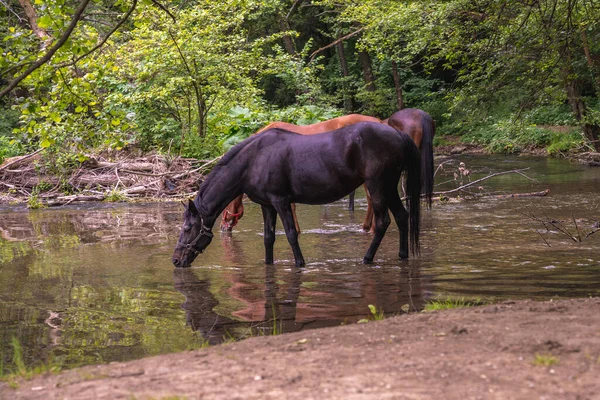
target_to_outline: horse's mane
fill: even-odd
[[[224,154],[220,161],[214,166],[212,170],[201,184],[196,197],[194,201],[197,207],[201,207],[198,201],[212,180],[218,173],[218,171],[227,166],[232,159],[243,149],[248,145],[258,138],[261,134],[255,134],[237,144]]]

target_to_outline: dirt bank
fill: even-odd
[[[600,399],[600,298],[540,302],[529,301],[509,302],[482,307],[406,315],[380,321],[267,337],[256,337],[240,342],[195,351],[159,356],[130,362],[80,368],[55,375],[42,376],[20,384],[19,389],[10,389],[6,383],[0,384],[0,399],[89,399],[93,398],[158,399],[173,396],[191,399],[509,399]]]

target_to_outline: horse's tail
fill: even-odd
[[[405,141],[405,157],[406,162],[404,167],[406,172],[406,184],[407,204],[409,211],[409,216],[410,224],[409,228],[410,248],[413,255],[418,255],[420,247],[419,242],[420,229],[421,185],[421,168],[420,151],[411,138],[405,134],[401,134]]]
[[[429,114],[423,111],[422,114],[421,124],[422,128],[421,155],[421,180],[422,178],[424,192],[428,208],[431,208],[432,202],[434,179],[433,145],[433,138],[435,134],[435,122]]]

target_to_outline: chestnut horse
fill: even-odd
[[[409,258],[409,243],[413,254],[419,253],[421,172],[419,150],[409,136],[381,123],[362,122],[317,135],[302,135],[276,128],[252,136],[230,149],[203,182],[194,200],[190,200],[184,213],[183,225],[172,258],[175,267],[188,267],[193,261],[211,242],[213,237],[212,228],[221,213],[232,200],[244,193],[254,202],[262,206],[264,228],[265,264],[272,264],[277,215],[281,218],[288,241],[293,251],[296,267],[305,265],[292,215],[291,203],[328,204],[345,196],[365,182],[370,194],[375,215],[375,234],[363,259],[364,263],[371,263],[390,223],[390,210],[399,229],[399,258]],[[407,201],[409,212],[405,208],[398,192],[398,185],[402,172],[406,172]]]
[[[350,114],[325,121],[309,125],[296,125],[284,122],[273,122],[267,125],[254,134],[257,134],[272,128],[277,128],[305,135],[312,135],[331,131],[360,122],[376,122],[381,123],[382,121],[377,118],[358,114]],[[221,224],[222,231],[231,231],[243,215],[244,209],[242,200],[244,195],[240,195],[233,200],[226,208],[223,212]],[[295,211],[295,205],[292,205],[293,216],[297,232],[301,232],[300,231]],[[349,203],[353,210],[354,190],[350,195]]]

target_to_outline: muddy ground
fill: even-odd
[[[209,399],[533,399],[600,399],[600,298],[539,302],[530,301],[508,302],[488,306],[404,315],[373,322],[266,337],[256,337],[240,342],[187,352],[158,356],[130,362],[87,367],[19,382],[19,389],[12,389],[5,383],[0,383],[0,399],[162,399],[166,398]]]

